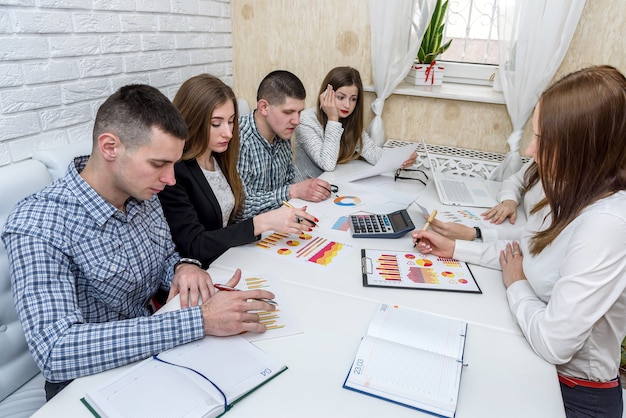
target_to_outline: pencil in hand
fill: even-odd
[[[422,231],[426,231],[434,220],[437,214],[437,210],[435,208],[431,213],[427,220],[422,229]],[[415,242],[414,247],[420,242],[420,239],[418,237]]]

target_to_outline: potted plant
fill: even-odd
[[[415,61],[407,78],[409,82],[418,85],[441,85],[443,78],[443,66],[437,64],[435,60],[451,46],[452,39],[443,44],[443,34],[445,25],[444,20],[448,5],[448,0],[437,0],[429,25],[425,32]]]

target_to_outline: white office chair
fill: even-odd
[[[21,324],[15,310],[10,284],[10,274],[8,258],[3,244],[0,240],[0,416],[15,418],[29,417],[45,403],[44,379],[33,359],[28,349]],[[0,231],[9,214],[17,202],[28,195],[46,186],[52,179],[49,172],[41,162],[34,160],[27,160],[0,167]]]

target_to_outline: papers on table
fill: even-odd
[[[320,202],[309,202],[299,199],[291,199],[289,203],[298,208],[306,206],[308,211],[319,219],[318,226],[320,231],[338,229],[333,226],[342,218],[355,213],[388,213],[407,208],[416,198],[418,193],[402,193],[391,190],[392,177],[384,176],[377,176],[363,180],[347,183],[340,183],[333,180],[332,184],[337,185],[339,189],[337,193],[333,193],[330,198]],[[318,229],[313,229],[316,234]]]
[[[410,155],[416,150],[416,143],[404,146],[395,148],[385,148],[382,156],[376,165],[366,167],[362,169],[337,178],[336,181],[344,183],[366,178],[393,171],[401,167],[402,163],[408,159]]]

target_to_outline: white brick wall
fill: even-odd
[[[232,45],[230,0],[0,0],[0,165],[30,158],[35,149],[54,147],[91,137],[92,124],[98,106],[119,87],[132,83],[152,84],[172,99],[183,81],[197,73],[208,72],[218,76],[228,83],[232,84]]]

